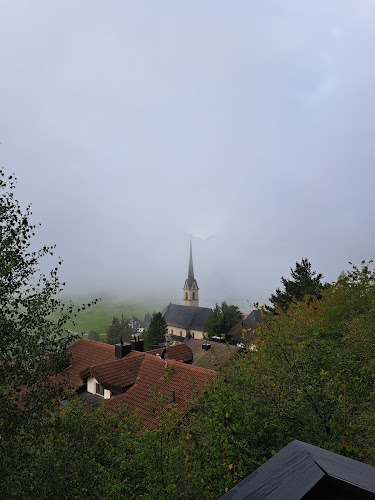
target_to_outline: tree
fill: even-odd
[[[134,334],[134,330],[129,326],[127,322],[114,317],[112,321],[112,324],[107,327],[107,335],[106,339],[107,343],[112,344],[120,343],[121,337],[124,342],[128,342]]]
[[[163,317],[161,312],[154,312],[152,315],[150,325],[145,336],[145,341],[146,347],[145,345],[146,350],[150,350],[159,347],[159,345],[165,343],[165,336],[168,332],[167,325]]]
[[[1,447],[6,448],[18,432],[27,425],[33,428],[41,418],[45,418],[46,412],[59,401],[62,390],[54,381],[53,375],[65,367],[68,362],[67,347],[78,337],[65,327],[73,312],[73,306],[64,304],[58,297],[58,293],[64,288],[58,277],[58,270],[61,263],[61,258],[48,275],[41,274],[38,269],[38,264],[43,257],[53,254],[53,247],[44,246],[39,250],[32,250],[33,237],[38,226],[30,223],[31,211],[30,205],[23,210],[14,195],[16,180],[12,175],[7,178],[4,171],[0,168],[0,429],[7,429],[6,433],[1,432]],[[0,450],[1,457],[6,455]],[[91,304],[81,306],[83,309]]]
[[[244,317],[238,307],[233,305],[228,305],[224,300],[220,306],[216,303],[215,307],[208,317],[203,326],[203,330],[207,333],[209,339],[215,336],[227,335],[233,326],[239,322]]]
[[[88,338],[89,340],[100,341],[100,336],[98,332],[93,330],[90,330],[88,334]]]
[[[296,265],[294,271],[291,267],[291,280],[284,277],[280,278],[284,288],[283,292],[278,288],[275,294],[271,294],[270,301],[274,306],[266,306],[266,310],[270,312],[276,313],[278,308],[286,312],[291,303],[303,300],[306,295],[320,299],[322,289],[328,288],[328,284],[323,284],[321,281],[324,275],[320,274],[316,275],[316,272],[311,270],[311,263],[304,257],[300,263],[296,262]]]

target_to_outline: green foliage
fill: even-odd
[[[45,498],[68,499],[111,498],[118,496],[129,498],[133,494],[140,495],[142,484],[135,481],[136,475],[140,472],[135,454],[137,450],[134,443],[139,427],[136,421],[125,412],[111,414],[100,409],[95,411],[75,400],[64,410],[57,409],[32,425],[25,421],[23,425],[7,444],[0,442],[2,460],[1,496],[12,498]]]
[[[93,330],[90,330],[88,334],[88,338],[89,340],[100,341],[100,337],[99,333]]]
[[[161,312],[154,312],[151,317],[150,325],[145,335],[145,349],[148,350],[154,349],[165,343],[165,336],[168,332],[168,328],[164,319]]]
[[[215,307],[208,317],[203,326],[203,330],[207,333],[208,338],[212,338],[212,336],[219,336],[223,335],[226,336],[234,325],[238,323],[243,317],[241,312],[238,307],[233,305],[229,305],[224,301],[220,306],[216,303]]]
[[[121,337],[124,342],[129,342],[134,334],[134,330],[128,325],[128,322],[114,317],[111,325],[107,327],[107,334],[106,339],[107,343],[112,344],[120,343]]]
[[[272,294],[269,300],[274,306],[266,306],[266,310],[275,313],[279,309],[286,311],[292,302],[303,300],[306,295],[320,299],[322,289],[327,288],[329,284],[322,284],[320,280],[324,277],[320,274],[316,275],[316,272],[311,270],[311,263],[306,259],[302,259],[301,263],[296,262],[296,266],[294,270],[291,267],[291,272],[292,280],[282,277],[281,281],[284,287],[283,292],[278,288],[275,294]]]
[[[44,246],[38,251],[30,250],[37,226],[30,223],[31,210],[29,205],[24,211],[14,196],[15,180],[13,176],[6,178],[4,171],[0,170],[0,333],[0,427],[1,441],[5,442],[13,432],[18,432],[18,427],[25,420],[36,421],[44,411],[45,407],[51,406],[52,400],[59,398],[59,388],[53,382],[51,376],[64,367],[67,361],[66,354],[67,346],[75,339],[75,335],[66,329],[66,323],[73,312],[73,306],[63,304],[57,297],[63,286],[60,282],[57,274],[61,259],[47,276],[38,272],[38,263],[44,256],[53,255],[53,247]],[[4,433],[1,429],[13,429]],[[51,313],[56,317],[51,320]],[[81,307],[87,308],[90,304]]]
[[[321,300],[312,301],[311,298],[290,306],[287,312],[268,319],[258,327],[258,350],[252,357],[257,370],[255,404],[264,415],[264,408],[268,408],[267,420],[277,422],[287,439],[300,439],[362,460],[367,453],[370,462],[374,460],[374,453],[369,451],[374,445],[375,426],[369,415],[374,416],[373,394],[374,378],[373,362],[375,358],[373,321],[374,313],[375,275],[363,261],[360,268],[355,267],[336,283],[322,293]]]

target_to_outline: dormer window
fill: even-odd
[[[98,394],[102,396],[104,396],[104,388],[101,384],[97,383],[96,384],[96,394]]]

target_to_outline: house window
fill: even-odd
[[[171,329],[170,332],[171,335],[173,335],[173,329]]]
[[[102,396],[104,396],[104,387],[98,383],[96,383],[96,393]]]
[[[192,336],[194,339],[194,332],[192,332]]]
[[[182,336],[182,331],[180,331],[180,336]]]

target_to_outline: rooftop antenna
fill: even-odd
[[[172,339],[170,334],[166,333],[165,336],[165,368],[168,369],[168,348],[171,343],[172,343]]]

